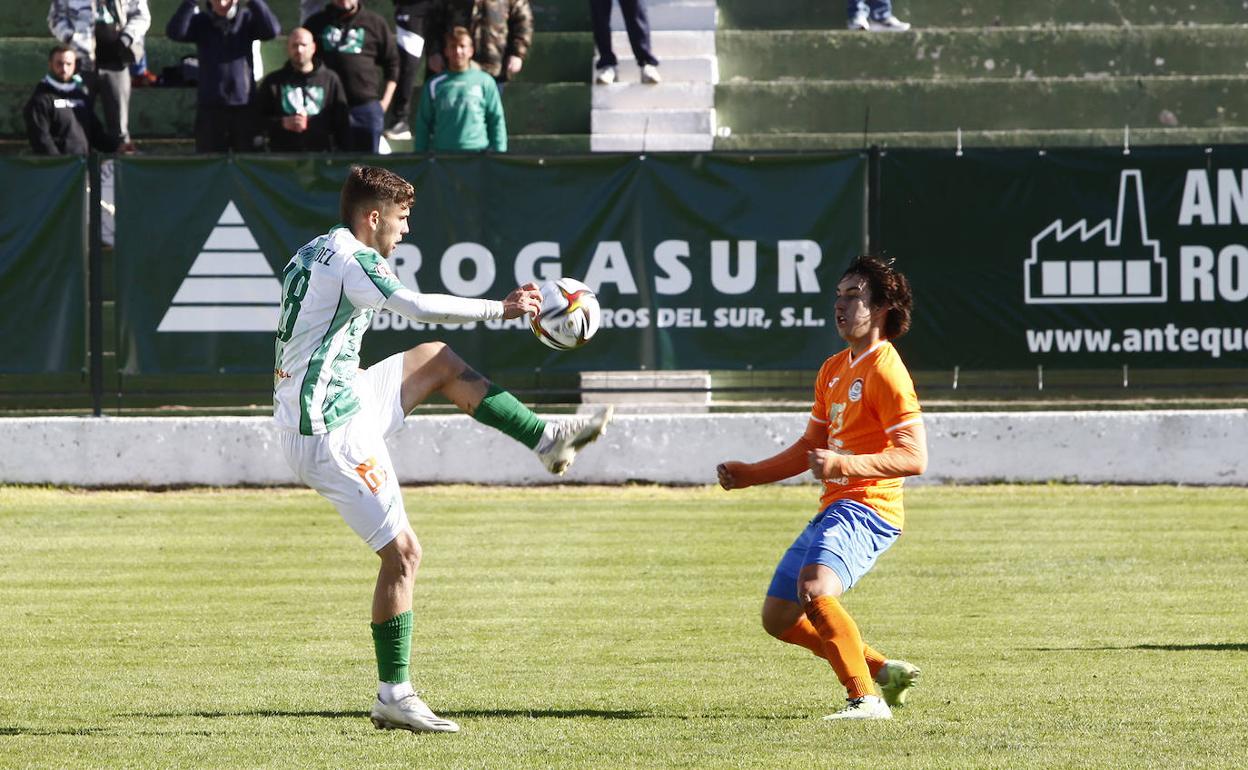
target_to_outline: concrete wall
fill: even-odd
[[[1042,481],[1248,485],[1248,410],[1201,411],[954,413],[926,415],[931,461],[924,480],[932,482]],[[282,458],[277,431],[267,418],[0,418],[0,483],[44,483],[88,486],[205,484],[216,485],[297,483]],[[715,463],[729,459],[756,460],[787,446],[803,431],[807,416],[799,413],[620,415],[598,443],[588,448],[563,480],[576,483],[617,483],[638,480],[677,484],[713,483]],[[405,430],[389,442],[403,482],[468,482],[492,484],[529,484],[554,482],[529,450],[464,416],[410,417]]]

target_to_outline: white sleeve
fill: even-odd
[[[434,323],[460,323],[498,319],[503,318],[504,309],[501,301],[462,298],[450,295],[418,293],[406,288],[399,288],[386,299],[381,306],[415,321]]]

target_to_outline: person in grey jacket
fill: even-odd
[[[141,59],[144,53],[144,39],[152,20],[147,0],[51,0],[48,15],[49,30],[57,40],[74,48],[78,55],[79,71],[102,107],[104,130],[110,140],[120,146],[121,151],[133,150],[128,125],[128,112],[131,88],[130,65]]]

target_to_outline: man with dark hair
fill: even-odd
[[[93,146],[104,151],[112,151],[116,147],[106,139],[103,129],[93,111],[90,96],[81,76],[75,74],[77,54],[70,45],[59,45],[50,51],[48,61],[48,73],[36,87],[23,112],[28,138],[34,153],[41,155],[86,155]]]
[[[431,149],[441,152],[473,152],[482,151],[505,152],[507,148],[507,127],[497,85],[491,77],[472,65],[473,45],[468,30],[457,26],[446,35],[444,51],[448,70],[430,79],[423,89],[415,124],[413,150],[419,153]]]
[[[280,33],[280,23],[263,0],[207,0],[206,8],[201,8],[200,0],[183,0],[166,27],[167,36],[174,41],[196,43],[198,55],[198,84],[195,138],[197,153],[261,150],[262,138],[253,112],[252,99],[255,79],[252,58],[252,42],[271,40]]]
[[[77,54],[77,65],[86,85],[99,101],[103,114],[103,129],[107,135],[107,143],[129,153],[133,151],[128,122],[130,97],[132,85],[129,66],[144,57],[144,39],[152,21],[147,0],[52,0],[49,5],[48,24],[51,34],[64,44],[72,46]]]
[[[268,131],[270,151],[277,152],[328,151],[347,148],[348,142],[348,109],[344,89],[337,75],[314,59],[315,45],[310,31],[300,27],[292,31],[287,40],[288,62],[283,68],[266,76],[258,88],[257,110]]]
[[[825,361],[816,379],[814,404],[805,433],[795,444],[771,458],[753,463],[730,461],[716,467],[720,485],[728,490],[778,481],[809,470],[824,484],[819,511],[782,557],[777,566],[761,612],[765,631],[787,643],[801,646],[829,662],[848,693],[848,706],[824,719],[891,719],[890,706],[901,707],[921,672],[906,661],[889,659],[864,643],[856,623],[837,599],[856,584],[900,535],[904,521],[902,490],[904,477],[923,473],[927,463],[926,435],[911,377],[891,341],[908,331],[913,301],[908,280],[888,263],[872,257],[858,257],[838,282],[835,309],[836,328],[848,347]],[[879,684],[883,699],[875,695],[874,684]]]
[[[394,33],[383,17],[363,7],[360,0],[335,0],[307,20],[305,26],[313,35],[321,61],[338,74],[344,86],[349,107],[350,151],[377,153],[384,125],[384,117],[396,90],[399,73],[399,58]]]
[[[363,370],[359,369],[360,344],[375,311],[385,309],[423,323],[459,323],[518,317],[539,311],[542,297],[534,284],[525,284],[498,301],[419,293],[403,287],[385,261],[406,232],[415,189],[400,177],[382,168],[352,167],[341,193],[340,212],[344,223],[300,248],[284,270],[281,311],[275,346],[274,411],[284,455],[299,478],[333,503],[343,518],[382,560],[372,603],[372,633],[380,683],[370,716],[376,728],[432,732],[458,732],[459,726],[434,714],[413,689],[409,676],[413,585],[422,550],[411,528],[385,439],[403,428],[406,414],[437,392],[478,421],[508,435],[532,449],[550,472],[562,475],[581,448],[602,434],[611,415],[610,407],[592,417],[548,423],[470,367],[442,342],[423,343]]]

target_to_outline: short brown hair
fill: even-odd
[[[461,26],[457,26],[448,30],[444,37],[444,44],[451,44],[457,41],[461,38],[466,38],[475,45],[471,33],[468,28]]]
[[[872,256],[864,255],[856,258],[844,272],[842,278],[851,275],[860,276],[866,279],[870,291],[871,305],[876,308],[887,305],[889,310],[886,316],[883,332],[887,339],[895,339],[905,334],[910,327],[913,307],[913,295],[907,278],[893,267],[894,259],[885,260]]]
[[[75,59],[78,58],[76,50],[71,46],[67,44],[61,44],[49,49],[48,60],[49,64],[53,58],[59,54],[64,53],[71,53],[75,55]]]
[[[340,199],[340,211],[341,221],[349,227],[354,215],[362,210],[371,211],[386,203],[410,207],[414,200],[414,189],[412,185],[396,174],[384,168],[367,166],[352,166],[342,189]]]

